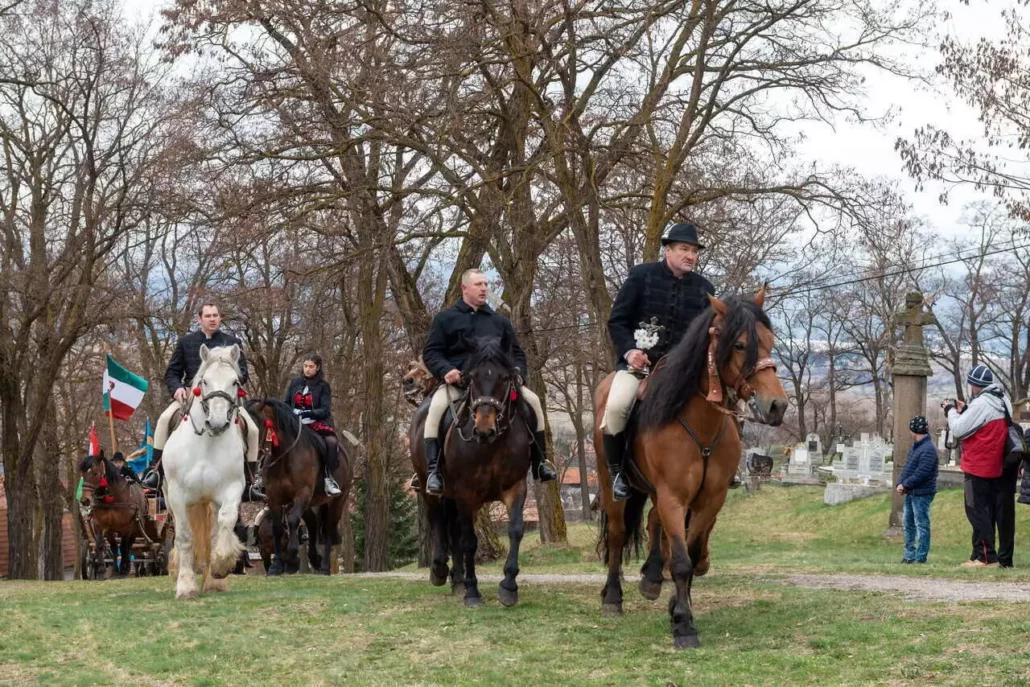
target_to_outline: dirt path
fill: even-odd
[[[796,574],[782,577],[770,575],[759,576],[762,581],[782,583],[804,588],[897,593],[911,600],[940,602],[997,601],[1016,603],[1030,602],[1030,583],[982,582],[970,582],[938,578],[859,574],[819,575],[815,574]],[[518,577],[520,582],[544,584],[576,584],[588,583],[604,584],[604,574],[523,574]],[[385,573],[365,573],[356,576],[372,578],[392,578],[419,581],[427,580],[427,572],[389,572]],[[503,577],[495,574],[479,575],[480,582],[491,583],[499,582]],[[639,575],[627,575],[624,580],[628,583],[637,583]]]
[[[857,591],[896,592],[909,599],[924,601],[957,602],[987,600],[1009,602],[1030,602],[1030,583],[982,582],[970,582],[938,578],[877,575],[844,574],[828,575],[797,574],[776,580],[801,587],[819,589],[833,589]]]

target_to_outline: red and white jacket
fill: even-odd
[[[973,398],[963,412],[959,413],[957,409],[948,409],[947,418],[950,430],[962,443],[961,470],[968,474],[984,478],[996,478],[1001,476],[1002,470],[1003,453],[1008,429],[1006,414],[1011,417],[1011,405],[998,385],[991,384]]]

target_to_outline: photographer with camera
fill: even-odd
[[[992,372],[984,365],[978,364],[966,376],[971,389],[969,405],[954,399],[945,400],[942,405],[951,433],[961,441],[962,453],[960,468],[965,473],[964,488],[964,501],[967,518],[972,526],[972,553],[969,560],[963,563],[962,567],[995,567],[1012,565],[1014,527],[1001,503],[1003,463],[1003,454],[1008,432],[1008,419],[1012,414],[1011,404],[1000,387],[994,384]],[[999,551],[995,550],[995,530],[999,534]]]

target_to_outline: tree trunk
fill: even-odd
[[[573,423],[576,432],[577,448],[579,459],[582,520],[587,521],[592,520],[592,512],[590,508],[590,499],[588,479],[588,468],[585,450],[585,428],[583,420],[585,413],[583,394],[583,363],[577,342],[576,376],[576,406],[579,413],[579,421]]]
[[[62,519],[64,508],[64,494],[61,488],[60,473],[60,447],[57,432],[44,432],[36,452],[39,468],[40,501],[39,568],[41,580],[63,580],[62,537]],[[56,409],[51,402],[49,415],[52,422],[56,417]]]
[[[37,492],[31,469],[31,461],[24,461],[20,465],[16,457],[11,458],[9,451],[17,452],[17,447],[12,436],[9,446],[5,435],[5,488],[7,503],[9,553],[8,579],[38,579],[37,549],[34,534],[34,526],[38,501],[36,497]]]
[[[374,253],[367,257],[361,268],[358,286],[365,389],[364,408],[362,416],[363,433],[367,443],[366,477],[365,537],[363,571],[378,572],[387,570],[389,566],[390,509],[389,430],[385,418],[385,392],[383,386],[385,368],[380,318],[382,310],[386,278],[385,271]]]
[[[475,523],[475,529],[478,539],[478,547],[476,557],[478,563],[494,562],[507,554],[507,550],[501,541],[494,523],[490,516],[489,504],[484,504],[477,515]]]
[[[338,555],[340,568],[340,572],[347,574],[352,574],[355,570],[355,556],[354,535],[348,508],[341,519],[339,525],[339,530],[341,541],[340,549]],[[347,502],[350,503],[350,496]]]

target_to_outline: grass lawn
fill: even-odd
[[[953,566],[965,558],[968,533],[958,492],[943,492],[934,503],[934,542],[929,566],[898,566],[900,545],[881,539],[889,505],[886,498],[874,498],[831,509],[822,506],[818,489],[765,487],[755,498],[734,493],[713,535],[713,573],[695,583],[695,607],[703,648],[686,653],[672,650],[664,599],[648,603],[629,584],[623,618],[605,620],[600,613],[599,584],[523,585],[520,606],[507,610],[497,604],[495,584],[482,585],[487,607],[468,611],[445,590],[421,581],[345,577],[233,578],[231,593],[176,603],[169,578],[67,583],[0,582],[0,684],[121,684],[248,685],[255,684],[436,685],[626,685],[965,684],[1030,684],[1030,614],[1025,605],[997,603],[918,603],[883,594],[799,589],[776,582],[777,575],[790,572],[882,572],[1015,581],[1030,578],[1024,570],[1030,563],[1018,540],[1015,571],[959,571]],[[594,530],[585,524],[570,528],[570,547],[540,548],[534,534],[525,539],[523,572],[601,572],[592,552]],[[1020,509],[1019,532],[1030,531],[1030,509]]]

